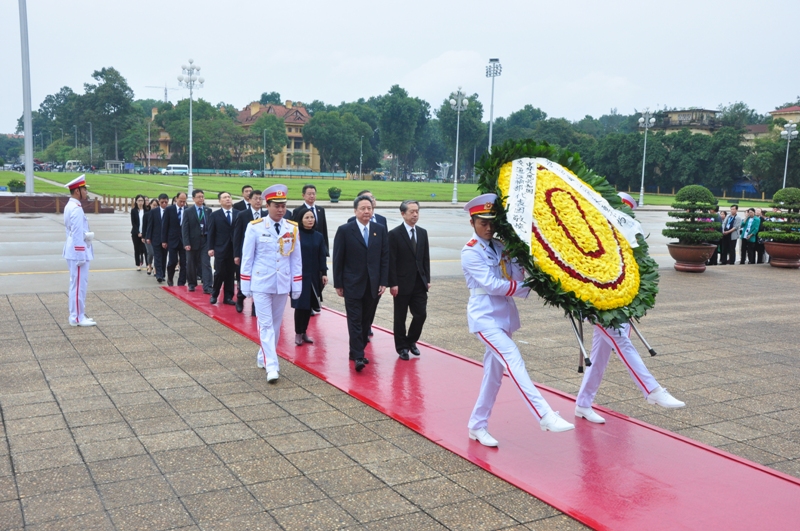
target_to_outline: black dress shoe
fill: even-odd
[[[398,353],[400,359],[405,360],[409,360],[409,353],[408,349],[401,349]]]
[[[157,278],[157,282],[159,283],[163,283],[164,281],[164,279],[162,278]]]
[[[174,281],[170,278],[168,278],[167,281],[167,285],[171,287],[174,285],[173,282]]]
[[[364,358],[355,360],[355,368],[356,372],[361,372],[365,366],[366,364]]]
[[[305,333],[303,333],[302,336],[302,340],[303,342],[312,344],[315,342]]]
[[[195,291],[195,287],[193,286],[189,286],[188,289],[189,292],[193,292]]]
[[[212,305],[217,303],[217,297],[212,296],[209,301]]]
[[[211,295],[212,293],[212,292],[209,288],[208,290],[204,289],[203,292],[203,293],[207,295]]]
[[[420,356],[421,353],[415,344],[414,346],[411,346],[410,349],[409,349],[412,354],[416,356]]]
[[[236,305],[236,302],[232,299],[224,299],[223,303],[227,305]]]
[[[373,337],[374,333],[373,335],[373,332],[371,328],[368,334],[369,337]]]
[[[363,359],[365,365],[370,363],[370,362],[368,358],[365,357],[360,359]],[[349,357],[350,361],[355,361],[355,358]]]
[[[243,309],[243,302],[237,299],[236,304],[235,302],[236,310],[238,313],[242,313]]]

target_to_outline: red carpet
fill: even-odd
[[[563,433],[542,432],[510,381],[504,381],[490,423],[491,432],[500,442],[499,449],[490,449],[468,439],[466,425],[482,379],[482,367],[473,361],[435,347],[420,344],[421,357],[402,362],[395,354],[391,332],[378,328],[366,355],[372,361],[359,375],[348,361],[348,337],[344,315],[327,309],[310,321],[309,334],[316,342],[312,345],[295,347],[292,313],[287,304],[278,352],[281,356],[448,449],[593,528],[616,530],[694,529],[711,530],[800,529],[796,503],[800,503],[800,480],[603,408],[596,408],[608,419],[606,425],[594,425],[573,416],[575,398],[540,385],[543,395],[566,420],[576,423],[576,430]],[[166,288],[169,292],[223,324],[257,342],[256,319],[237,314],[232,306],[211,306],[201,292],[189,293],[183,288]]]

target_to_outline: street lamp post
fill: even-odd
[[[262,177],[265,177],[266,173],[266,128],[262,130],[263,142],[263,158]]]
[[[31,89],[30,62],[26,0],[19,0],[20,35],[21,45],[22,78],[23,86],[23,111],[25,160],[25,194],[31,194],[34,192],[33,157],[34,145],[32,118]]]
[[[151,127],[152,119],[147,123],[148,133],[148,137],[147,160],[147,169],[148,175],[150,174],[151,160]]]
[[[454,182],[452,204],[457,204],[458,202],[457,192],[458,170],[458,153],[460,129],[460,113],[466,109],[469,103],[469,101],[459,86],[458,91],[452,95],[449,101],[451,108],[457,112],[457,131],[455,151],[454,174]]]
[[[193,91],[195,87],[199,88],[203,88],[204,79],[195,75],[200,71],[200,67],[194,64],[193,59],[189,59],[189,65],[182,65],[183,75],[178,76],[179,85],[189,89],[190,95],[189,137],[189,154],[188,189],[190,196],[193,188],[193,148],[192,144],[193,138],[192,109]]]
[[[787,139],[787,147],[786,152],[784,173],[783,180],[783,187],[781,188],[786,188],[786,184],[788,165],[789,149],[791,141],[798,136],[797,125],[791,121],[784,125],[784,130],[780,133],[782,138]]]
[[[77,125],[73,125],[74,133],[74,138],[75,148],[76,150],[78,146],[77,141]]]
[[[502,67],[497,58],[493,58],[489,60],[490,64],[486,66],[486,77],[490,77],[492,80],[492,85],[490,105],[489,137],[488,142],[488,152],[491,153],[492,147],[493,119],[493,105],[494,93],[495,77],[499,77],[502,71]]]
[[[644,186],[645,168],[646,157],[647,137],[648,129],[654,125],[656,120],[649,111],[649,109],[645,109],[638,121],[640,128],[644,128],[645,132],[644,141],[644,146],[642,168],[641,184],[639,202],[639,206],[644,205],[644,196],[645,190]]]
[[[90,165],[90,172],[93,165],[93,135],[92,124],[91,122],[87,122],[89,126],[90,132],[90,162],[89,167]]]
[[[63,144],[64,138],[64,132],[63,128],[59,128],[61,132],[61,138]]]
[[[363,180],[362,172],[363,154],[363,135],[361,135],[360,142],[360,148],[359,169],[359,180]]]

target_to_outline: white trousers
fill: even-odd
[[[261,346],[259,350],[260,362],[264,365],[267,372],[279,371],[279,363],[276,348],[279,339],[284,309],[289,294],[273,294],[253,292],[253,301],[255,305]]]
[[[89,261],[86,261],[83,266],[78,267],[78,260],[67,259],[70,273],[69,302],[69,317],[71,323],[77,323],[84,319],[85,315],[85,302],[89,271]]]
[[[475,334],[486,346],[484,357],[484,373],[479,395],[469,421],[468,428],[475,430],[487,427],[490,415],[502,382],[504,369],[508,371],[512,381],[522,396],[527,406],[539,420],[552,410],[531,380],[517,346],[512,339],[504,330],[498,328],[485,330]]]
[[[576,403],[579,407],[591,407],[602,380],[612,349],[617,352],[619,357],[626,367],[634,382],[646,397],[660,385],[645,366],[639,354],[630,341],[630,325],[626,324],[619,330],[612,328],[605,328],[595,325],[591,352],[590,357],[592,365],[586,368]]]

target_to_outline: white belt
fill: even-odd
[[[488,293],[483,288],[477,287],[479,288],[469,288],[471,296],[475,296],[488,295]]]

